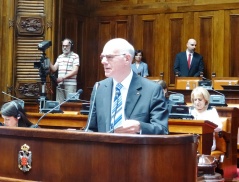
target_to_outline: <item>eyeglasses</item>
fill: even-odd
[[[103,58],[110,59],[112,59],[117,56],[127,55],[125,54],[119,54],[117,55],[100,55],[100,60],[103,60]]]
[[[62,45],[62,47],[69,47],[71,45]]]

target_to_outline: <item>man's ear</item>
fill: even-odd
[[[128,54],[125,55],[126,61],[127,62],[131,64],[132,63],[132,59],[130,55]]]

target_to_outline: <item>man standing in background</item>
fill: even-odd
[[[72,51],[73,47],[73,41],[67,38],[62,41],[62,50],[63,54],[59,55],[54,65],[53,66],[50,62],[50,68],[52,72],[56,72],[58,69],[58,76],[57,80],[58,86],[56,90],[56,100],[62,102],[67,98],[67,94],[76,92],[77,86],[77,77],[78,71],[80,64],[80,62],[78,54],[77,54]]]
[[[189,39],[187,43],[187,47],[186,51],[178,53],[176,56],[175,62],[174,65],[174,71],[175,75],[177,75],[181,77],[199,77],[201,72],[203,73],[204,71],[204,66],[203,57],[199,54],[195,52],[196,46],[197,43],[195,39]]]

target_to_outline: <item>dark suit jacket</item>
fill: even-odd
[[[125,106],[125,118],[129,119],[133,119],[139,121],[142,129],[142,134],[168,134],[168,113],[167,106],[164,99],[163,91],[160,85],[155,83],[140,76],[133,72],[133,77],[130,84],[126,101]],[[95,99],[95,103],[92,114],[91,119],[89,126],[89,130],[101,132],[106,132],[110,131],[111,115],[112,90],[113,84],[113,78],[108,78],[100,82],[99,81],[100,85],[97,90]],[[94,87],[91,98],[91,104],[94,97],[95,91]]]
[[[203,57],[199,54],[195,52],[194,51],[193,58],[191,63],[190,70],[188,67],[186,51],[185,52],[181,52],[176,55],[176,57],[174,65],[174,73],[176,74],[178,71],[178,76],[183,77],[198,77],[200,76],[200,72],[204,72],[204,66]]]

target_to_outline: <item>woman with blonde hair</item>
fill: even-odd
[[[205,88],[201,87],[197,87],[192,91],[191,96],[191,101],[193,105],[193,110],[192,108],[191,113],[194,117],[194,119],[199,120],[207,120],[212,122],[216,124],[218,127],[214,129],[214,135],[213,142],[212,151],[216,149],[215,132],[218,132],[222,130],[222,123],[220,119],[217,111],[215,107],[211,107],[209,106],[210,98],[210,93]]]

